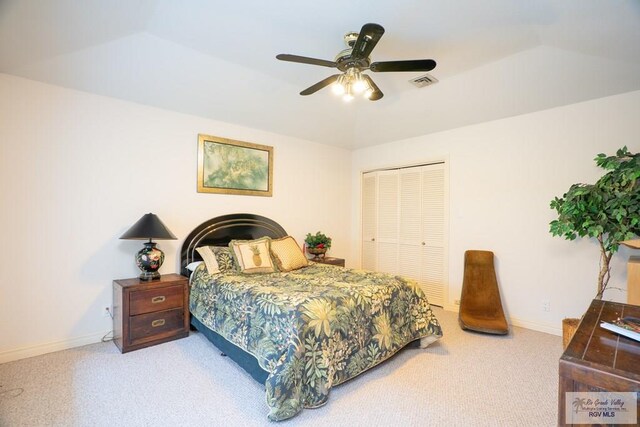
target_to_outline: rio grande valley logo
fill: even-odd
[[[618,424],[632,424],[636,425],[638,421],[637,414],[637,393],[633,392],[566,392],[566,410],[565,412],[567,424],[591,424],[595,423]]]

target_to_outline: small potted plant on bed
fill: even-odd
[[[607,287],[611,273],[610,264],[612,257],[617,251],[621,242],[640,234],[640,153],[631,153],[624,147],[613,156],[599,155],[594,159],[597,165],[607,171],[595,184],[574,184],[561,198],[555,197],[550,206],[558,213],[558,218],[550,222],[551,235],[563,237],[568,240],[584,237],[594,238],[598,243],[600,250],[600,270],[598,276],[596,298],[601,299]],[[581,319],[563,319],[563,331],[565,347],[570,340]]]
[[[331,243],[332,239],[319,231],[313,235],[310,233],[307,234],[305,238],[306,249],[308,253],[314,255],[314,260],[324,256],[329,248],[331,247]]]

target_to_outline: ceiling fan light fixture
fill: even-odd
[[[332,86],[332,91],[335,95],[339,96],[344,95],[346,91],[345,84],[345,79],[344,75],[340,75],[337,80]]]
[[[345,87],[339,84],[334,84],[332,90],[335,95],[340,96],[345,94]]]
[[[349,102],[353,100],[354,98],[353,94],[352,93],[352,86],[350,81],[347,81],[346,85],[346,91],[344,95],[343,94],[343,99],[345,102]]]
[[[368,87],[368,86],[367,82],[363,79],[359,72],[358,74],[357,72],[357,76],[353,83],[353,89],[355,93],[361,93],[365,92]]]
[[[366,99],[370,99],[374,91],[373,90],[371,87],[369,87],[366,89],[363,95]],[[366,85],[368,86],[368,84]]]

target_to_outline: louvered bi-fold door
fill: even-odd
[[[377,271],[393,274],[398,274],[398,228],[399,224],[398,211],[398,190],[399,176],[396,170],[390,171],[381,171],[377,173],[377,267]]]
[[[399,169],[400,185],[400,218],[399,225],[400,229],[399,236],[399,270],[397,274],[411,278],[421,283],[422,281],[422,244],[423,240],[422,235],[422,194],[421,190],[422,184],[422,167]]]
[[[445,276],[446,228],[447,222],[445,200],[445,171],[444,164],[425,166],[422,172],[422,236],[424,240],[421,244],[422,250],[422,277],[420,282],[431,304],[444,306],[446,274]]]
[[[374,172],[363,174],[362,187],[362,269],[374,271],[377,269],[377,246],[376,242],[377,228],[377,174]]]

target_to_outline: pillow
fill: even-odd
[[[237,272],[237,267],[229,247],[213,246],[211,248],[216,258],[220,272]]]
[[[245,241],[241,240],[233,240],[228,244],[240,272],[248,274],[259,273],[270,273],[275,271],[275,269],[270,254],[270,238],[266,237],[258,239]]]
[[[236,272],[237,270],[233,257],[228,247],[214,246],[204,246],[196,248],[196,249],[203,259],[207,268],[208,274],[232,272]]]
[[[187,269],[192,272],[201,264],[204,262],[202,261],[194,261],[196,262],[192,262],[187,265],[186,268]]]
[[[287,236],[283,238],[272,240],[270,246],[271,254],[279,270],[285,272],[295,270],[309,265],[307,259],[298,245],[294,238],[290,236]]]
[[[206,267],[209,274],[214,274],[220,272],[219,266],[215,255],[213,252],[211,247],[206,246],[196,248],[196,250],[200,255],[204,261]]]

